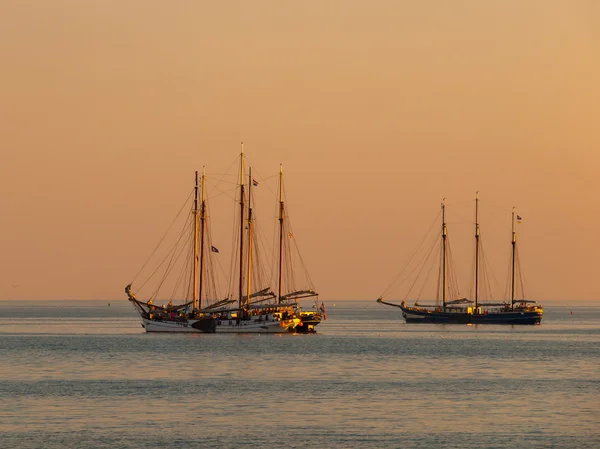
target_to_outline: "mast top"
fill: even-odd
[[[241,142],[241,146],[240,163],[240,186],[244,187],[244,155],[243,142]]]

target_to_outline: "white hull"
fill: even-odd
[[[237,325],[236,320],[217,320],[217,325],[214,333],[284,333],[292,331],[301,321],[297,319],[290,319],[279,321],[256,321],[252,320],[244,321]],[[179,321],[165,321],[149,320],[142,317],[142,325],[147,332],[163,332],[186,333],[204,333],[201,331],[191,326],[197,320]]]

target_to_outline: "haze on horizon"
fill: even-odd
[[[156,244],[191,187],[194,169],[222,173],[235,159],[244,140],[246,153],[263,175],[274,174],[283,162],[289,206],[305,262],[322,300],[375,299],[392,281],[439,209],[441,199],[461,207],[456,233],[463,247],[453,245],[454,253],[471,251],[472,201],[477,190],[483,203],[495,206],[495,235],[509,251],[511,207],[525,219],[517,230],[528,299],[592,301],[600,298],[598,247],[600,140],[600,4],[591,0],[574,2],[509,0],[502,2],[382,1],[369,4],[359,1],[252,2],[156,1],[5,0],[0,6],[0,151],[0,299],[126,299],[123,290]]]

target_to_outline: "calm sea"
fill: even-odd
[[[0,448],[242,448],[600,448],[600,307],[545,307],[544,324],[530,327],[403,324],[397,310],[369,301],[328,303],[327,318],[313,335],[168,335],[144,333],[135,312],[126,301],[112,302],[99,301],[0,302]]]

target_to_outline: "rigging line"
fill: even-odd
[[[438,213],[425,234],[414,252],[403,266],[398,274],[387,288],[380,296],[381,299],[386,295],[400,277],[405,269],[411,262],[414,257],[418,252],[424,242],[431,232],[433,227],[436,223],[440,217],[441,213],[442,212],[438,212]]]
[[[397,288],[405,282],[412,278],[417,280],[419,275],[413,276],[416,271],[421,271],[426,263],[429,256],[429,254],[438,242],[437,237],[432,240],[429,249],[425,248],[424,249],[418,259],[413,265],[410,271],[403,277],[399,283],[398,281]],[[409,288],[412,289],[412,286]]]
[[[504,212],[512,212],[513,210],[512,208],[508,209],[504,207],[495,205],[495,204],[489,202],[481,199],[479,199],[480,204],[481,203],[485,203],[485,204]]]
[[[308,284],[311,289],[314,289],[314,285],[310,276],[308,269],[301,252],[297,241],[295,237],[294,231],[292,225],[292,221],[290,217],[289,209],[286,207],[285,211],[284,222],[284,241],[290,240],[290,237],[293,241],[293,245],[286,245],[290,254],[288,255],[289,259],[289,265],[292,279],[292,283],[294,280],[294,276],[292,271],[293,269],[292,265],[293,261],[290,246],[293,246],[300,262],[305,277]],[[283,185],[283,195],[284,201],[287,200],[285,188],[285,185]]]
[[[272,264],[271,279],[270,284],[278,286],[279,282],[278,277],[279,259],[278,261],[279,238],[279,232],[276,230],[279,226],[279,212],[274,219],[276,220],[272,220],[272,240],[271,245],[272,251],[270,256],[272,260],[277,262]],[[275,198],[275,205],[274,210],[279,210],[279,198]]]
[[[272,187],[269,183],[268,181],[277,176],[279,176],[279,173],[272,175],[265,178],[261,177],[260,179],[259,177],[261,184],[259,185],[263,185],[262,182],[266,186],[268,191],[270,192],[273,197],[278,198],[278,194]],[[282,187],[285,189],[285,186]]]
[[[166,256],[160,264],[156,269],[152,275],[146,282],[152,277],[165,262],[169,259],[169,263],[168,263],[164,273],[163,274],[161,282],[159,283],[159,287],[156,289],[154,294],[157,294],[161,284],[162,284],[168,275],[169,268],[178,250],[181,251],[186,248],[186,245],[179,245],[180,241],[189,230],[188,229],[184,229],[181,234],[179,238],[175,243],[172,248],[167,254]],[[191,226],[191,219],[188,227],[189,229]],[[189,236],[187,240],[189,241]]]
[[[431,263],[428,271],[422,284],[421,289],[417,297],[420,299],[423,293],[426,284],[430,277],[434,267],[435,267],[435,264]],[[435,257],[437,258],[440,254],[441,250],[437,244],[437,242],[434,243],[436,244],[432,246],[432,250],[431,253],[432,255],[434,251],[437,246],[437,251],[435,251]]]
[[[207,194],[207,200],[210,199],[212,200],[219,197],[224,195],[225,196],[231,199],[235,199],[235,192],[237,189],[237,187],[233,187],[227,190],[223,190],[218,187],[218,184],[214,184],[211,191]],[[213,194],[214,189],[218,191],[218,194],[214,195]],[[234,191],[233,195],[230,193]]]
[[[448,225],[453,225],[451,226],[458,225],[472,225],[473,223],[473,221],[450,221],[445,223]]]
[[[489,277],[490,271],[493,277],[493,272],[491,272],[491,266],[489,265],[489,261],[486,256],[484,248],[480,238],[481,246],[480,250],[481,254],[481,257],[483,264],[481,272],[482,289],[485,294],[487,288],[487,293],[489,296],[489,300],[493,300],[492,290]],[[484,295],[481,295],[482,299],[484,299]]]
[[[193,302],[193,280],[194,276],[193,267],[193,263],[192,259],[193,255],[193,244],[189,245],[190,250],[187,258],[186,259],[186,263],[188,275],[186,281],[187,281],[182,290],[182,294],[184,298],[184,303],[188,302]]]
[[[451,206],[461,205],[463,204],[470,203],[474,201],[473,199],[468,199],[470,200],[466,200],[450,203],[445,203],[446,205],[446,207]]]
[[[146,279],[138,289],[141,290],[146,284],[158,271],[161,267],[166,261],[171,253],[175,251],[181,240],[185,234],[191,226],[193,221],[190,216],[183,228],[179,237],[171,247],[164,258],[148,276]]]
[[[254,229],[256,237],[254,240],[255,248],[255,253],[258,259],[259,254],[269,254],[268,248],[265,243],[266,239],[262,230],[262,226],[259,225],[257,220],[254,220]],[[272,257],[268,259],[271,260],[271,264],[266,266],[268,267],[270,272],[272,272],[273,261]],[[261,274],[264,279],[266,272],[263,267]],[[260,264],[261,268],[263,264]],[[269,283],[270,285],[270,278]]]
[[[279,176],[279,173],[274,174],[268,177],[262,177],[262,176],[255,167],[251,159],[245,154],[245,158],[249,165],[253,167],[253,172],[258,176],[256,177],[262,181],[265,181],[276,176]]]
[[[414,273],[420,269],[426,262],[428,255],[426,247],[425,249],[421,251],[422,255],[419,256],[415,263],[410,266],[412,267],[408,273],[405,273],[403,277],[398,281],[398,279],[395,281],[394,288],[397,288],[412,277]],[[431,246],[435,246],[438,242],[437,243],[437,237],[432,240]]]
[[[235,281],[238,274],[235,269],[239,256],[239,247],[238,242],[240,231],[239,226],[240,228],[239,218],[238,214],[239,214],[237,199],[233,199],[232,204],[233,211],[232,216],[233,218],[231,240],[231,247],[228,282],[228,292],[227,296],[231,298],[235,289]]]
[[[452,249],[450,236],[447,236],[446,241],[447,268],[447,289],[448,295],[447,297],[456,299],[460,296],[457,288],[458,281],[457,283],[456,274],[454,268],[453,258],[452,253]]]
[[[298,244],[294,236],[293,241],[294,239],[293,245],[295,249],[297,254],[305,276],[310,288],[314,290],[314,285],[306,264],[303,257]],[[291,227],[290,225],[290,229],[291,231]],[[292,231],[292,235],[294,235],[293,233]]]
[[[403,284],[414,272],[420,265],[420,262],[418,261],[414,263],[415,266],[407,273],[404,272],[414,262],[412,262],[414,258],[423,251],[423,245],[425,240],[424,238],[410,258],[405,264],[394,280],[388,287],[384,294],[386,295],[396,288]],[[433,244],[439,240],[436,234],[432,239]],[[428,233],[425,237],[431,238],[431,228]],[[402,279],[401,276],[405,276]],[[423,257],[419,256],[421,259]]]
[[[460,285],[456,271],[454,267],[452,248],[450,236],[447,236],[446,245],[447,243],[447,250],[449,273],[448,287],[452,297],[453,296],[456,299],[461,296],[460,291],[459,285]]]
[[[511,271],[512,265],[512,253],[507,259],[508,264],[506,272],[507,274],[505,280],[506,278],[504,289],[504,298],[508,300],[512,299],[511,298],[511,283],[512,269]]]
[[[220,176],[224,177],[228,176],[235,177],[239,178],[239,174],[237,174],[229,172],[223,173],[212,173],[211,171],[210,176]],[[225,182],[236,183],[236,181],[223,181]],[[231,168],[233,165],[234,164],[232,163],[229,168]],[[237,162],[237,157],[236,159],[234,162],[234,163]]]
[[[183,209],[190,199],[194,191],[193,188],[184,202],[178,213],[161,239],[148,258],[131,282],[131,284],[136,280],[139,275],[144,269],[160,246],[170,231],[172,227],[179,217]]]
[[[174,251],[172,254],[164,274],[162,279],[158,285],[155,292],[155,298],[158,294],[158,292],[173,269],[175,265],[179,259],[181,255],[186,248],[183,244],[178,252]]]
[[[206,250],[208,252],[209,256],[206,258],[210,265],[210,275],[212,279],[213,289],[213,294],[216,298],[220,297],[217,286],[218,279],[216,277],[214,268],[216,260],[218,266],[221,270],[222,275],[225,280],[228,278],[221,264],[219,257],[212,255],[212,249],[213,243],[212,232],[210,222],[207,225],[206,229],[208,244]],[[208,273],[209,267],[207,263],[207,275]]]
[[[520,259],[519,256],[518,247],[515,247],[515,253],[517,268],[519,278],[519,282],[521,289],[521,298],[525,300],[524,280],[521,269]]]
[[[416,276],[415,279],[409,288],[405,298],[405,300],[407,299],[416,283],[420,277],[424,267],[427,262],[431,256],[432,253],[434,249],[437,246],[438,242],[436,238],[432,243],[424,258],[423,263],[418,265],[420,266],[419,271]],[[411,275],[416,269],[416,268],[412,270]]]
[[[211,265],[210,269],[214,271],[211,276],[215,277],[214,270],[214,265],[215,259],[222,274],[222,279],[227,283],[228,278],[226,273],[221,263],[220,258],[212,255],[213,240],[212,235],[212,221],[211,217],[210,208],[207,201],[205,214],[206,220],[206,234],[208,243],[205,249],[208,254],[207,260]],[[215,284],[214,293],[218,295],[218,290],[216,287],[216,281],[213,280],[214,286]],[[207,265],[207,269],[209,268]]]
[[[155,266],[146,277],[142,283],[137,290],[140,291],[146,284],[149,280],[153,278],[158,271],[168,258],[171,253],[176,250],[178,244],[190,227],[191,227],[193,220],[191,216],[186,221],[181,231],[179,236],[172,244],[168,250],[167,250],[163,259],[155,265]]]
[[[236,186],[239,184],[235,181],[231,181],[223,179],[224,175],[221,179],[220,177],[218,181],[213,183],[213,185],[222,184],[226,184],[234,186]],[[229,174],[229,176],[234,176],[234,174]],[[218,176],[218,174],[217,174],[213,174],[211,175]],[[209,175],[207,175],[207,180],[209,179]]]
[[[206,300],[207,304],[211,304],[223,298],[220,293],[219,279],[216,273],[215,266],[215,257],[209,257],[210,265],[206,265],[207,272],[206,274],[208,279],[207,282],[212,290],[206,289]],[[212,299],[211,301],[210,295],[212,295]]]
[[[436,291],[436,304],[439,304],[440,300],[440,293],[442,293],[442,289],[444,288],[443,283],[443,275],[444,267],[443,263],[444,259],[444,253],[441,249],[439,252],[439,256],[438,256],[440,261],[438,269],[438,273]]]
[[[232,176],[235,174],[231,173],[230,172],[231,168],[237,163],[240,157],[241,156],[237,156],[234,160],[226,170],[226,171],[221,177],[217,183],[215,183],[215,186],[221,183],[225,177],[229,175]],[[209,190],[208,194],[209,196],[212,194],[212,190]],[[219,174],[215,175],[218,176],[218,175]]]
[[[193,272],[190,266],[190,261],[193,256],[193,246],[190,245],[188,249],[186,259],[185,257],[186,262],[181,271],[176,281],[173,286],[170,297],[171,301],[176,297],[177,291],[180,287],[182,285],[183,281],[188,273],[188,281],[193,276]],[[188,289],[184,288],[184,291]]]
[[[484,253],[483,242],[481,247],[482,251],[482,254],[484,258],[485,263],[487,264],[488,270],[491,275],[496,287],[501,290],[502,288],[501,284],[500,283],[497,279],[490,263]]]
[[[310,288],[313,289],[315,288],[310,275],[308,269],[301,252],[293,230],[292,223],[290,216],[289,208],[287,206],[285,210],[284,224],[284,228],[288,233],[284,234],[284,239],[287,239],[290,232],[294,241],[293,245],[301,265],[307,282]],[[284,201],[287,205],[287,194],[285,184],[283,184],[282,188]],[[290,256],[290,267],[292,262],[291,255]]]

